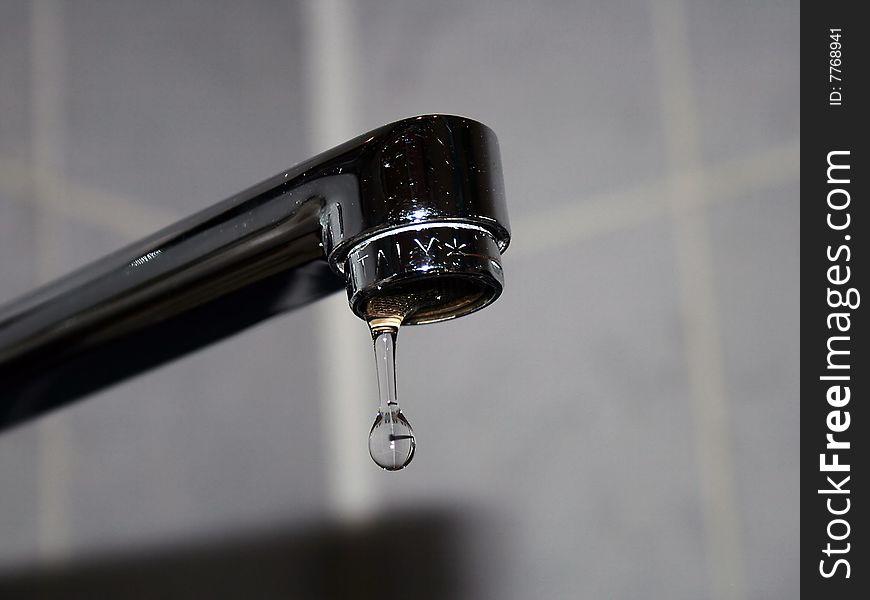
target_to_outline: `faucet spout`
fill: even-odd
[[[345,287],[352,310],[363,319],[372,316],[390,298],[414,296],[419,301],[404,322],[417,325],[461,316],[494,302],[504,286],[500,257],[510,240],[496,136],[486,126],[461,116],[430,115],[406,119],[378,128],[304,162],[0,308],[0,430],[228,336],[278,313],[292,310]]]

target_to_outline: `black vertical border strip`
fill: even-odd
[[[868,598],[870,574],[870,532],[866,530],[869,494],[857,491],[870,489],[870,475],[866,467],[866,447],[870,445],[868,399],[870,367],[866,351],[868,344],[867,312],[870,308],[870,290],[867,286],[867,238],[870,234],[870,216],[868,192],[867,130],[865,113],[869,110],[866,79],[870,74],[867,53],[870,24],[859,17],[863,2],[833,1],[801,2],[801,166],[801,244],[801,426],[801,547],[800,551],[801,591],[804,598]],[[849,412],[849,428],[833,435],[835,439],[851,443],[849,450],[826,449],[829,413],[837,410]],[[829,81],[831,28],[842,29],[842,82]],[[828,339],[834,335],[849,336],[848,342],[838,341],[840,349],[848,349],[848,370],[828,371]],[[828,184],[828,154],[833,151],[850,151],[836,160],[849,163],[849,184]],[[856,308],[828,306],[828,288],[845,292],[853,287],[862,295]],[[830,386],[839,383],[850,386],[850,403],[839,408],[829,405],[826,395]],[[848,207],[837,212],[828,207],[828,193],[835,189],[846,189],[850,198]],[[832,462],[831,454],[838,453],[840,463],[849,464],[849,472],[821,472],[820,457],[824,452]],[[849,312],[849,332],[828,329],[828,316],[835,312]],[[839,264],[841,279],[850,267],[850,281],[834,286],[828,279],[828,269]],[[839,557],[849,561],[849,579],[842,563],[830,578],[822,577],[822,567],[829,573]],[[843,223],[847,211],[851,222],[848,229],[838,231],[827,226],[828,213],[836,223]],[[849,494],[823,494],[818,491],[831,488],[828,475]],[[823,381],[820,376],[849,374],[850,380],[841,382]],[[830,513],[826,502],[831,499],[833,510],[843,510],[849,498],[849,511],[839,516]],[[841,522],[831,524],[831,533],[838,538],[848,532],[844,540],[830,539],[828,525],[840,517],[848,522],[848,527]],[[842,105],[831,107],[831,92],[842,92]],[[828,248],[834,256],[842,245],[848,246],[834,262],[829,259]],[[833,201],[842,203],[846,196],[836,192]],[[825,554],[828,547],[849,552]]]

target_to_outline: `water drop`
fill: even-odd
[[[378,323],[371,321],[371,326],[379,389],[379,408],[369,435],[369,449],[371,457],[377,465],[388,471],[400,470],[409,464],[414,457],[416,441],[410,424],[403,414],[398,404],[396,391],[395,348],[398,329],[401,319],[397,319],[391,323],[385,324],[386,319],[380,319]]]

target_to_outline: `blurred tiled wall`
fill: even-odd
[[[0,438],[0,567],[285,523],[302,523],[435,506],[488,517],[494,524],[467,548],[480,588],[497,598],[792,598],[798,595],[798,11],[796,3],[743,1],[503,2],[420,1],[182,2],[9,0],[0,5],[0,303],[247,186],[340,140],[398,118],[426,112],[464,113],[490,125],[499,135],[515,239],[505,257],[507,290],[495,306],[464,320],[402,332],[399,344],[399,394],[418,435],[419,457],[402,474],[381,473],[368,462],[365,443],[376,394],[366,331],[337,298],[277,319]]]

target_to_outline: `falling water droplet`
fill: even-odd
[[[379,408],[369,435],[369,449],[371,457],[377,465],[388,471],[400,470],[409,464],[414,457],[416,442],[411,426],[398,405],[396,391],[395,354],[396,337],[401,319],[397,319],[394,323],[384,324],[385,319],[380,319],[380,323],[370,322],[371,326],[379,389]]]

